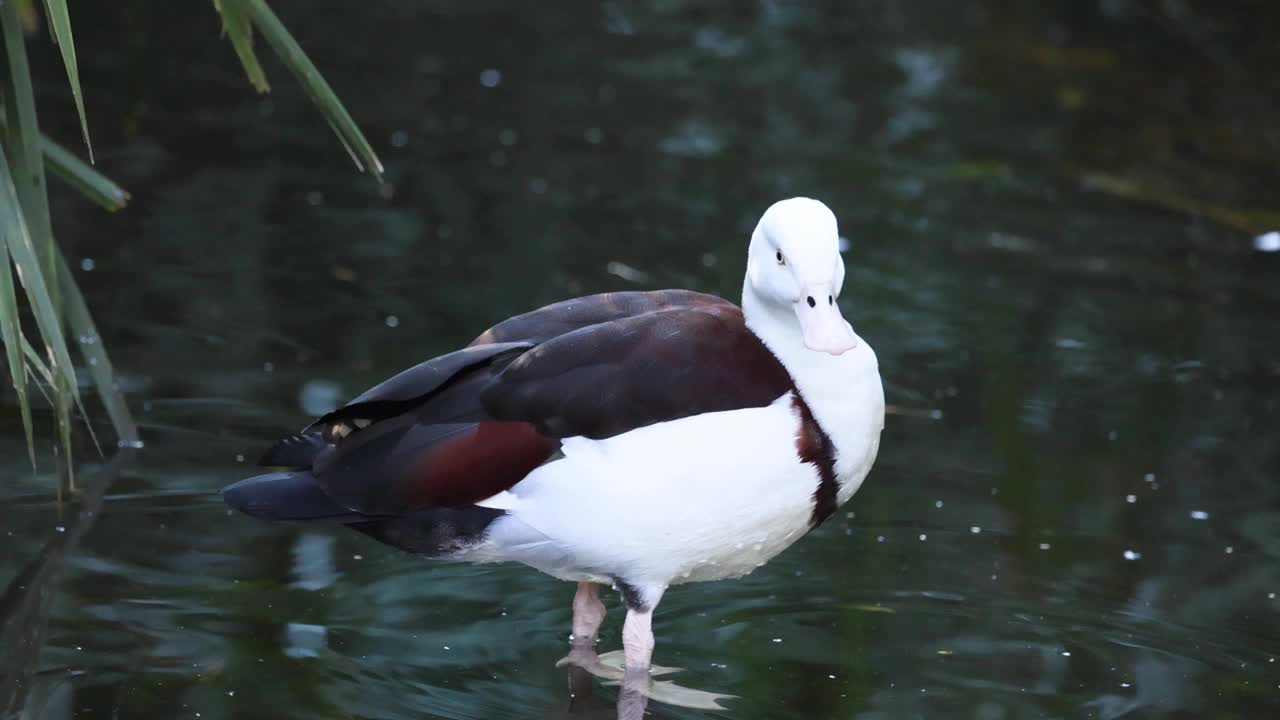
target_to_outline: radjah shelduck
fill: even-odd
[[[592,646],[605,613],[597,586],[616,586],[627,609],[622,635],[626,676],[648,675],[654,644],[651,615],[671,585],[745,576],[824,521],[856,492],[876,459],[885,406],[875,353],[842,316],[837,302],[845,277],[835,216],[821,201],[795,197],[768,207],[750,238],[741,307],[718,297],[686,290],[608,293],[567,300],[500,322],[465,347],[403,371],[267,450],[260,464],[285,470],[247,479],[224,489],[228,505],[267,520],[343,524],[384,543],[431,558],[478,563],[514,561],[575,584],[572,633],[578,646]]]

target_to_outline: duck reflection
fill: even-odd
[[[616,712],[617,720],[637,720],[645,716],[650,699],[662,704],[692,709],[711,710],[725,710],[721,701],[733,699],[733,695],[722,694],[685,687],[663,677],[680,672],[680,668],[652,665],[648,673],[630,673],[624,670],[624,653],[618,650],[598,655],[593,642],[575,641],[571,643],[570,653],[557,662],[557,667],[567,668],[570,696],[567,717],[580,718],[613,718],[615,709],[594,695],[595,680],[601,680],[605,686],[615,686],[619,688]],[[670,718],[659,711],[648,716],[652,718]]]

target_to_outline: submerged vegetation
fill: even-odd
[[[62,58],[82,130],[87,162],[41,134],[25,42],[41,27],[41,16],[34,0],[0,1],[0,31],[3,35],[4,66],[0,76],[0,318],[0,335],[33,470],[37,465],[32,387],[51,407],[58,439],[55,455],[64,486],[73,483],[71,455],[74,414],[85,412],[70,347],[76,345],[88,376],[101,401],[121,447],[138,447],[142,443],[88,306],[58,244],[49,210],[45,172],[61,179],[87,199],[112,212],[126,206],[130,193],[92,168],[93,154],[67,1],[45,0],[43,18]],[[371,146],[324,78],[264,0],[212,0],[225,32],[253,87],[263,93],[270,88],[254,48],[255,30],[299,81],[337,135],[359,169],[381,178],[382,166]]]

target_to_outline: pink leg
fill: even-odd
[[[645,609],[628,609],[623,629],[624,661],[624,674],[617,706],[619,720],[642,720],[647,705],[649,689],[651,685],[650,668],[655,643],[652,631],[652,607]]]
[[[625,670],[627,675],[648,675],[655,642],[652,630],[652,608],[646,609],[629,609],[624,623],[623,636]]]
[[[596,641],[598,631],[605,617],[606,609],[598,594],[598,587],[595,583],[579,582],[573,601],[572,636],[571,640],[574,647],[592,647]]]

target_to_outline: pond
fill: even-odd
[[[1163,2],[813,2],[495,3],[381,0],[316,9],[302,0],[272,2],[366,131],[388,168],[385,185],[360,174],[284,68],[264,58],[273,93],[253,94],[208,3],[72,3],[98,166],[133,191],[131,207],[111,217],[58,189],[53,212],[147,443],[106,486],[85,466],[80,481],[106,493],[93,518],[77,518],[56,501],[47,460],[32,478],[10,393],[3,411],[6,480],[0,484],[5,671],[33,669],[25,718],[444,718],[611,717],[618,688],[562,669],[573,587],[517,566],[454,566],[418,560],[350,532],[266,525],[227,511],[216,491],[245,475],[265,445],[391,373],[465,342],[498,319],[568,296],[606,290],[689,287],[738,298],[747,238],[762,209],[778,198],[811,194],[834,208],[848,243],[844,313],[878,352],[890,410],[876,467],[852,503],[785,553],[745,579],[673,588],[656,613],[657,663],[682,669],[670,679],[684,688],[736,696],[713,711],[653,700],[653,718],[1260,718],[1280,711],[1280,258],[1266,233],[1280,230],[1280,49],[1266,27],[1280,18],[1272,4]],[[55,50],[40,32],[31,37],[44,125],[70,146],[79,133]],[[622,602],[609,592],[602,650],[619,648]],[[89,407],[101,435],[111,435],[100,410]]]

